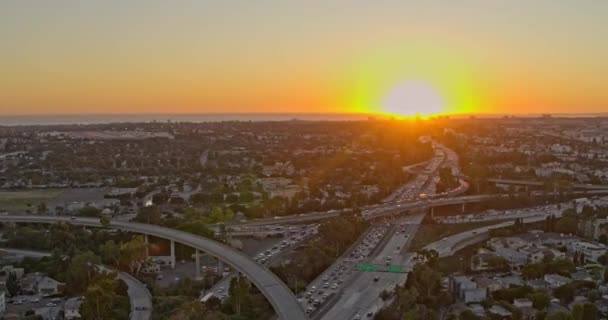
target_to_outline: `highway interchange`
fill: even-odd
[[[363,208],[362,215],[365,219],[372,221],[372,227],[341,257],[296,297],[279,278],[264,266],[299,244],[306,236],[283,244],[282,250],[271,248],[250,257],[218,242],[181,231],[153,225],[114,220],[110,224],[110,228],[150,235],[184,244],[205,252],[220,259],[237,271],[247,276],[269,301],[280,319],[308,319],[307,312],[313,319],[359,319],[372,316],[384,305],[379,293],[407,280],[407,272],[412,266],[412,253],[408,252],[409,243],[415,234],[426,210],[435,206],[483,201],[509,195],[490,195],[458,196],[467,190],[468,184],[461,178],[459,187],[442,194],[435,194],[435,186],[438,181],[438,168],[450,167],[455,175],[460,177],[457,154],[437,143],[433,142],[435,157],[425,163],[425,171],[400,188],[383,202]],[[243,228],[270,225],[311,222],[338,216],[342,211],[331,211],[246,221],[228,228]],[[91,218],[24,215],[0,215],[0,222],[45,223],[66,222],[83,226],[102,227],[99,219]],[[488,231],[490,227],[473,231],[467,235],[457,235],[445,241],[436,243],[429,247],[443,255],[448,254],[464,239]],[[404,266],[403,272],[373,272],[356,270],[360,263]],[[231,277],[226,277],[209,292],[222,298],[226,295],[217,288],[227,288]],[[395,214],[408,211],[409,215],[394,219]],[[545,217],[531,217],[527,219],[540,219]],[[584,194],[606,193],[599,191]]]

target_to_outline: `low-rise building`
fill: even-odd
[[[43,275],[39,273],[26,274],[21,281],[21,285],[22,291],[32,294],[39,294],[43,296],[49,296],[53,295],[58,294],[63,290],[64,284],[47,276]]]
[[[518,299],[514,299],[513,304],[515,307],[520,308],[532,307],[533,305],[532,301],[529,299],[525,298],[522,298]]]
[[[571,279],[557,274],[547,274],[544,276],[544,280],[548,283],[550,288],[556,288],[568,283],[571,282]]]
[[[80,299],[76,298],[71,298],[66,301],[66,302],[64,306],[64,316],[66,320],[79,319],[81,318],[81,314],[79,312],[82,302]]]
[[[449,287],[451,291],[457,299],[459,299],[466,303],[479,302],[484,301],[487,297],[487,292],[486,288],[479,288],[476,282],[472,281],[469,277],[463,276],[455,276],[450,279]]]
[[[607,253],[607,248],[605,245],[597,243],[593,243],[582,241],[572,241],[568,246],[568,250],[572,252],[577,252],[582,253],[587,261],[597,262],[598,258]]]

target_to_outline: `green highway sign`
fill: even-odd
[[[360,271],[375,271],[377,270],[377,266],[373,264],[365,263],[360,263],[362,264],[358,264],[357,269]]]
[[[404,270],[403,266],[397,265],[391,265],[387,267],[387,271],[389,272],[400,273],[404,271],[403,268]]]

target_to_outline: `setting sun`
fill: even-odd
[[[388,45],[353,63],[353,70],[349,77],[350,84],[345,91],[350,108],[356,112],[383,114],[395,116],[410,116],[416,114],[425,116],[460,113],[474,112],[480,109],[482,98],[481,92],[475,90],[476,84],[474,63],[469,62],[454,50],[448,50],[439,46],[421,41],[410,41],[404,45]]]
[[[414,81],[408,81],[397,85],[388,92],[383,101],[383,112],[396,115],[405,116],[411,116],[417,114],[436,114],[442,112],[443,108],[443,100],[433,87],[426,83]]]

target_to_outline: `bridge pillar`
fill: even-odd
[[[221,261],[218,257],[218,275],[222,276],[223,274],[223,264],[222,259]]]
[[[430,210],[431,218],[434,219],[434,207],[431,207]]]
[[[200,254],[198,249],[195,249],[195,254],[194,252],[195,258],[195,278],[196,280],[200,280],[201,279],[201,275],[200,270],[201,272],[200,261]]]
[[[150,257],[149,256],[149,244],[148,235],[146,234],[144,234],[145,251],[145,253],[146,258]]]
[[[462,206],[461,212],[464,214],[465,212],[465,204],[463,201]]]
[[[175,249],[175,242],[172,240],[170,240],[170,249],[171,261],[171,265],[172,269],[175,269],[176,264]]]

